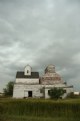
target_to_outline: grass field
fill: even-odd
[[[0,121],[73,121],[77,120],[75,121],[80,121],[80,99],[75,99],[61,100],[55,101],[51,100],[37,99],[0,99]]]

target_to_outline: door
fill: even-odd
[[[28,97],[32,97],[32,91],[28,91]]]

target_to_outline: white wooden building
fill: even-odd
[[[32,70],[31,66],[27,65],[24,70],[24,72],[17,72],[16,76],[16,80],[14,85],[13,94],[13,98],[30,98],[28,97],[32,98],[30,97],[35,98],[50,98],[48,92],[49,94],[49,91],[50,89],[55,87],[59,88],[63,88],[65,91],[65,95],[64,93],[63,97],[64,99],[67,95],[68,94],[71,92],[73,92],[73,86],[67,86],[66,82],[65,84],[60,75],[55,72],[55,66],[53,65],[46,66],[48,67],[45,69],[45,74],[41,77],[39,77],[39,72],[32,72]]]

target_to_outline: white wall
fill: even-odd
[[[33,97],[39,97],[37,98],[42,97],[44,97],[44,91],[42,94],[40,90],[44,89],[43,88],[43,87],[47,88],[45,91],[45,98],[49,98],[49,96],[47,92],[49,88],[56,87],[54,86],[60,87],[65,86],[60,84],[58,85],[45,85],[35,84],[31,85],[30,83],[30,86],[28,82],[28,84],[24,83],[26,84],[15,83],[17,84],[14,84],[14,88],[13,95],[14,98],[21,98],[25,97],[25,91],[26,93],[27,98],[28,96],[28,91],[32,91],[33,93]],[[21,80],[21,82],[22,82],[22,81]],[[32,82],[32,81],[31,80],[31,82]]]
[[[32,91],[33,95],[32,94],[33,98],[39,97],[37,98],[42,97],[43,97],[43,93],[40,92],[40,89],[43,87],[40,85],[29,85],[21,84],[23,85],[19,84],[15,84],[14,87],[13,94],[13,98],[24,98],[26,94],[26,97],[28,97],[28,91]],[[26,93],[25,94],[25,92],[26,92]]]
[[[32,84],[28,85],[30,84],[21,84],[18,83],[14,84],[13,98],[19,98],[28,97],[28,91],[32,91],[32,97],[34,98],[38,98],[42,97],[46,98],[50,98],[48,94],[48,90],[49,90],[54,87],[64,87],[62,88],[66,89],[66,95],[65,93],[63,97],[64,99],[67,95],[69,93],[73,91],[73,88],[70,88],[63,84],[51,85],[44,85],[36,84],[30,85]],[[43,92],[40,91],[43,89]]]
[[[64,84],[58,84],[54,85],[45,85],[45,97],[46,99],[51,97],[48,95],[48,90],[52,89],[50,88],[58,87],[56,88],[60,87],[64,89],[65,91],[66,89],[66,93],[63,94],[62,98],[65,98],[71,91],[72,93],[74,89],[72,88],[74,87],[69,87]]]
[[[24,96],[24,89],[23,85],[18,85],[14,84],[13,95],[14,98],[23,98]]]
[[[29,78],[30,79],[26,78],[22,79],[24,78],[17,78],[16,81],[16,83],[20,83],[33,84],[39,84],[39,79],[31,79]]]

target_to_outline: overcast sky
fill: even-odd
[[[75,90],[80,90],[80,0],[0,0],[0,91],[2,90],[9,81],[13,81],[15,80],[16,72],[24,69],[25,65],[29,64],[33,67],[33,71],[39,71],[41,76],[44,72],[44,70],[47,65],[52,64],[56,66],[56,70],[68,84],[74,85]]]

